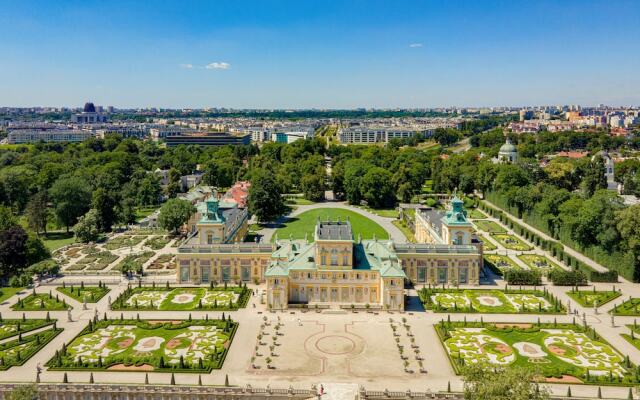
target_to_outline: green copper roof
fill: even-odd
[[[464,202],[455,195],[451,202],[451,209],[446,212],[445,216],[442,220],[443,223],[447,225],[467,226],[471,226],[471,223],[467,220],[466,215],[464,208]]]
[[[210,223],[215,224],[220,223],[224,223],[225,220],[221,213],[219,213],[219,201],[214,198],[210,198],[204,202],[206,208],[204,208],[204,213],[202,213],[202,217],[199,223]],[[202,210],[202,207],[197,209]]]

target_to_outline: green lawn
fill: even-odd
[[[132,235],[126,234],[117,237],[113,239],[110,239],[104,247],[109,250],[114,250],[122,248],[133,247],[144,241],[148,237],[145,235]]]
[[[572,290],[565,293],[570,297],[584,307],[594,307],[597,300],[597,306],[599,307],[616,298],[622,295],[617,291],[596,291],[588,290],[578,291]]]
[[[4,302],[13,296],[17,293],[25,289],[24,287],[20,287],[16,288],[12,287],[3,287],[1,288],[0,289],[0,303]]]
[[[507,231],[507,230],[497,223],[493,221],[485,220],[475,220],[477,221],[473,221],[473,224],[480,230],[490,233],[503,233]]]
[[[147,207],[136,207],[135,211],[135,215],[136,221],[139,221],[150,215],[156,210],[159,208],[156,206],[149,206]]]
[[[507,234],[492,233],[491,236],[500,244],[507,249],[521,251],[527,251],[533,248],[527,244],[516,236]]]
[[[316,203],[314,202],[306,199],[302,197],[288,197],[285,202],[290,205],[311,205]]]
[[[631,298],[621,304],[614,307],[614,308],[611,312],[616,315],[627,316],[640,316],[640,298]]]
[[[592,328],[574,324],[546,323],[515,323],[495,324],[479,322],[452,322],[444,321],[436,325],[436,330],[457,374],[466,364],[484,362],[494,365],[508,367],[536,368],[544,378],[560,378],[564,375],[575,377],[582,383],[609,385],[636,385],[639,381],[634,365],[596,333]]]
[[[66,346],[61,349],[46,365],[52,370],[123,370],[129,366],[146,366],[145,370],[161,372],[175,371],[180,372],[199,372],[206,373],[221,368],[234,336],[238,324],[230,319],[223,320],[154,321],[124,320],[107,320],[91,323]]]
[[[112,304],[112,310],[147,310],[170,311],[184,311],[213,310],[217,311],[234,310],[245,307],[250,296],[250,290],[239,287],[229,287],[225,289],[221,287],[210,288],[200,287],[185,287],[177,288],[155,287],[139,287],[126,289]]]
[[[510,290],[506,292],[496,289],[443,289],[435,288],[423,288],[418,292],[421,300],[426,308],[438,312],[491,313],[503,313],[507,314],[524,313],[562,313],[566,310],[559,301],[546,291],[535,290]]]
[[[468,213],[468,217],[472,219],[484,219],[488,217],[484,214],[484,213],[477,209],[470,209]]]
[[[360,206],[358,207],[369,212],[385,218],[394,218],[398,219],[399,213],[396,208],[384,209],[376,209],[364,206]]]
[[[74,287],[73,285],[66,286],[62,287],[57,287],[58,291],[82,303],[86,300],[87,303],[96,303],[110,291],[110,289],[104,286],[82,286],[78,285]]]
[[[388,239],[389,235],[379,224],[355,212],[349,210],[338,208],[317,208],[305,212],[295,217],[281,228],[277,229],[276,233],[280,239],[287,239],[291,236],[294,239],[305,239],[305,233],[310,241],[314,241],[314,233],[317,219],[324,221],[330,220],[335,222],[338,218],[344,222],[349,217],[355,240],[360,233],[363,239],[372,239],[374,236],[379,239]],[[271,239],[275,241],[275,234]]]
[[[622,334],[621,336],[638,349],[640,349],[640,326],[636,325],[635,320],[633,325],[627,325],[627,328],[629,328],[630,332],[629,334]]]
[[[27,297],[18,301],[18,302],[11,307],[12,310],[19,311],[62,311],[71,309],[64,299],[60,299],[57,295],[40,293],[34,294],[32,293]]]
[[[53,251],[64,246],[69,245],[75,242],[75,237],[73,232],[65,233],[67,232],[50,232],[46,234],[41,235],[40,237],[46,247],[51,251]]]
[[[171,240],[172,239],[168,236],[155,236],[157,237],[153,237],[144,244],[154,250],[160,250],[164,248]]]

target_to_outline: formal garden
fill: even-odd
[[[153,250],[160,250],[164,248],[171,240],[172,239],[168,236],[155,236],[145,242],[145,245]]]
[[[574,324],[546,323],[508,323],[458,322],[442,321],[435,327],[456,372],[460,373],[461,368],[471,363],[486,363],[499,366],[514,366],[537,369],[546,382],[563,383],[582,383],[608,385],[633,385],[639,382],[640,371],[630,361],[628,356],[624,356],[613,348],[590,327]]]
[[[490,236],[506,249],[520,251],[528,251],[532,249],[532,247],[524,242],[519,238],[513,235],[501,233],[492,233]]]
[[[168,270],[175,270],[176,267],[175,262],[175,255],[171,254],[164,254],[159,256],[150,263],[145,269],[153,271]]]
[[[505,233],[508,231],[503,227],[499,224],[493,221],[487,220],[476,220],[472,222],[478,229],[490,233]]]
[[[626,316],[640,316],[640,298],[629,298],[629,299],[620,304],[615,306],[610,312],[615,315]]]
[[[134,247],[144,241],[148,237],[145,235],[124,234],[108,240],[104,247],[109,250],[115,250],[123,248],[129,248]]]
[[[131,254],[127,256],[123,259],[113,268],[124,273],[131,272],[140,273],[143,269],[143,265],[156,254],[151,251],[146,251],[139,253],[135,254]]]
[[[593,290],[578,290],[575,288],[573,288],[569,291],[566,294],[582,306],[585,307],[599,307],[620,296],[621,296],[621,292],[617,291],[615,287],[610,291],[597,291],[594,286]]]
[[[55,320],[47,319],[0,320],[0,338],[4,339],[0,346],[0,370],[6,370],[14,366],[18,366],[22,365],[45,346],[63,330],[57,328]]]
[[[504,273],[506,270],[513,269],[520,269],[516,262],[509,257],[505,255],[489,254],[485,254],[483,257],[485,266],[491,269],[500,274]]]
[[[74,285],[72,284],[68,285],[63,281],[62,287],[57,287],[58,291],[74,299],[79,302],[96,303],[110,291],[102,282],[99,282],[97,286],[85,286],[83,282],[79,285]]]
[[[233,310],[245,307],[252,292],[244,286],[224,287],[183,287],[173,288],[167,285],[163,287],[129,287],[112,303],[112,310],[155,310],[164,311]]]
[[[86,328],[67,345],[62,347],[47,364],[51,370],[94,370],[178,372],[194,372],[205,373],[221,368],[232,342],[238,323],[231,320],[230,316],[225,318],[223,313],[222,319],[212,320],[160,321],[126,320],[91,320]]]
[[[545,290],[522,290],[508,289],[504,290],[490,289],[445,289],[433,287],[427,287],[419,290],[419,296],[426,309],[436,312],[487,313],[563,313],[565,309],[561,301]]]
[[[73,264],[62,268],[67,271],[101,271],[107,268],[112,263],[118,259],[118,256],[108,251],[92,251],[96,248],[88,247],[86,251],[88,252],[86,256],[80,259]]]
[[[492,251],[497,249],[497,246],[490,241],[490,240],[485,237],[481,235],[477,235],[477,238],[482,241],[483,245],[483,250],[486,251]]]
[[[535,254],[522,254],[517,256],[520,260],[524,262],[530,269],[534,270],[538,270],[543,273],[547,273],[551,270],[556,268],[560,268],[557,264],[548,259],[546,256]]]
[[[36,293],[34,288],[32,293],[25,298],[19,299],[11,308],[12,310],[19,311],[62,311],[71,309],[72,307],[67,304],[64,298],[60,299],[58,294],[54,295],[50,290],[48,294],[42,293]]]

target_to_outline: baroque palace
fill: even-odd
[[[267,304],[272,310],[304,305],[326,307],[334,306],[397,310],[404,310],[404,284],[409,281],[417,285],[433,284],[478,285],[482,263],[482,246],[473,236],[473,227],[466,217],[462,201],[454,197],[448,211],[444,212],[428,208],[418,209],[416,213],[415,232],[417,243],[396,243],[386,240],[363,240],[359,237],[355,238],[349,221],[317,221],[312,241],[275,238],[272,244],[244,242],[248,229],[248,213],[236,204],[221,202],[215,196],[197,204],[197,213],[189,223],[190,237],[177,250],[177,278],[179,283],[206,284],[210,282],[245,281],[267,282]]]

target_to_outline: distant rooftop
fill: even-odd
[[[316,239],[321,240],[353,240],[353,236],[351,226],[349,221],[343,221],[345,222],[337,221],[319,221],[316,226]]]

